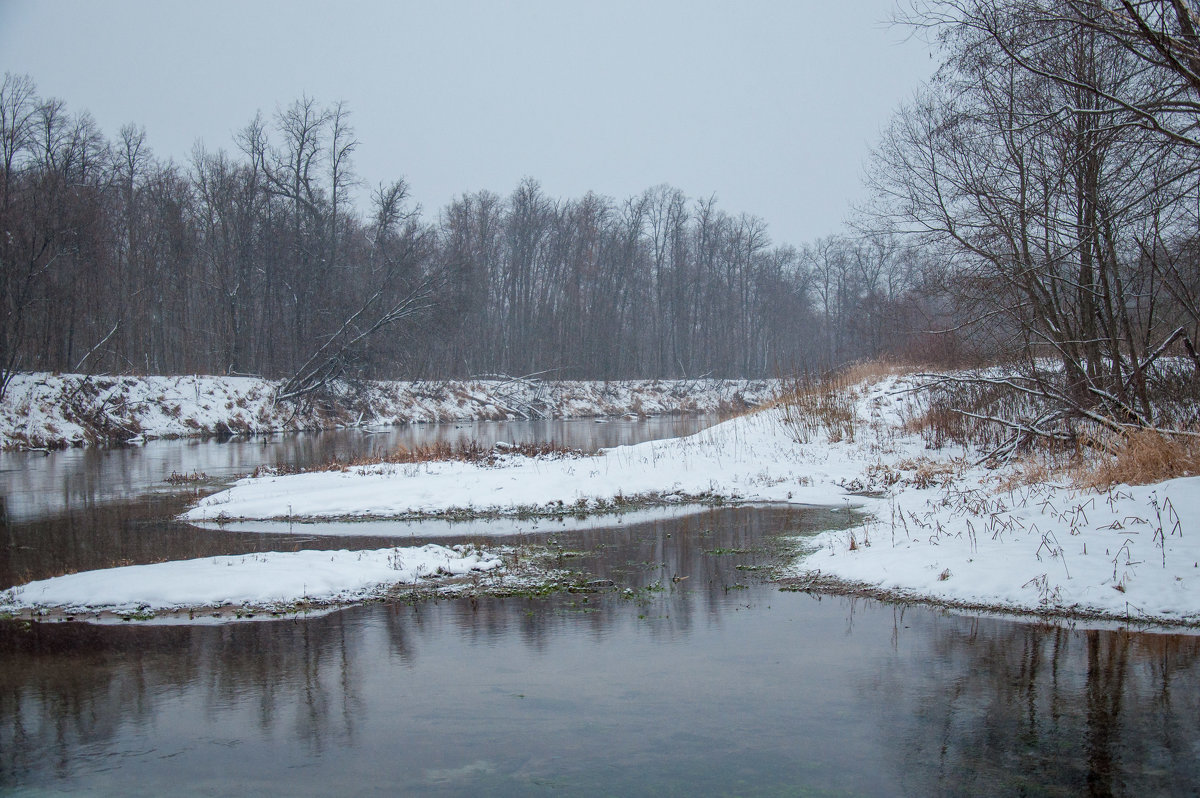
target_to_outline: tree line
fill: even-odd
[[[197,147],[185,164],[153,157],[145,130],[129,124],[109,141],[87,113],[69,113],[60,100],[41,98],[29,78],[6,74],[0,94],[0,389],[17,370],[253,374],[286,380],[283,395],[302,396],[338,378],[407,378],[545,374],[561,378],[768,376],[824,369],[880,353],[944,363],[966,356],[1009,361],[1023,377],[1006,385],[1053,408],[1023,429],[1060,435],[1062,422],[1085,417],[1112,429],[1195,426],[1200,384],[1200,41],[1198,0],[911,0],[899,20],[928,38],[940,69],[895,116],[867,165],[873,199],[856,213],[847,232],[794,246],[772,242],[764,221],[663,185],[620,200],[596,194],[555,199],[528,178],[505,196],[486,191],[461,196],[429,218],[413,203],[406,182],[374,183],[368,203],[353,160],[358,143],[347,107],[303,98],[243,126],[227,151]]]
[[[301,395],[339,377],[401,378],[544,373],[563,378],[771,376],[877,353],[897,344],[896,321],[911,298],[901,275],[911,259],[892,236],[833,236],[799,248],[772,244],[764,220],[721,210],[714,198],[693,199],[666,185],[620,200],[591,193],[572,199],[550,198],[533,178],[524,180],[507,197],[486,191],[461,195],[432,219],[424,217],[403,180],[375,185],[365,210],[353,157],[358,144],[347,107],[301,98],[268,117],[259,115],[236,133],[231,150],[196,147],[185,164],[154,157],[145,130],[129,124],[109,141],[88,113],[69,113],[61,100],[41,98],[29,77],[8,74],[0,90],[3,162],[0,166],[0,388],[18,370],[142,373],[252,374],[288,380],[285,394]]]

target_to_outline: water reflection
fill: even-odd
[[[353,430],[279,435],[264,439],[154,441],[142,447],[73,449],[49,454],[0,452],[0,590],[26,582],[77,571],[188,558],[265,551],[293,551],[303,548],[365,548],[385,546],[413,532],[381,534],[364,528],[337,542],[314,535],[311,529],[288,530],[285,534],[242,534],[226,528],[198,533],[195,527],[171,521],[196,495],[194,486],[171,487],[163,481],[171,474],[203,473],[218,483],[246,474],[261,464],[311,465],[440,440],[516,441],[558,440],[572,447],[592,449],[685,434],[701,429],[712,418],[696,416],[613,421],[601,424],[589,421],[484,422],[396,427],[375,435]],[[477,531],[467,531],[465,537],[478,537]]]
[[[163,481],[171,474],[203,473],[219,482],[248,473],[261,464],[310,465],[336,459],[385,453],[400,445],[409,447],[437,441],[454,442],[476,440],[488,445],[498,441],[518,442],[556,441],[568,446],[588,450],[690,434],[714,423],[712,416],[656,417],[642,420],[615,419],[604,424],[589,420],[554,420],[411,425],[388,428],[372,434],[359,430],[336,430],[312,433],[290,433],[261,438],[153,441],[141,446],[118,448],[88,447],[44,454],[35,452],[0,452],[0,498],[6,523],[49,518],[68,512],[136,500],[148,492],[172,492]]]
[[[168,520],[187,506],[184,498],[167,496],[73,510],[56,518],[4,525],[0,533],[0,590],[30,581],[78,571],[227,554],[241,554],[262,551],[292,551],[317,548],[378,548],[389,544],[388,540],[369,537],[337,539],[312,537],[301,529],[290,536],[231,532],[218,529],[201,531],[189,525]]]
[[[311,619],[201,627],[95,626],[76,624],[0,625],[0,786],[11,789],[87,789],[101,793],[164,792],[331,794],[418,792],[424,794],[797,794],[1194,794],[1200,753],[1195,722],[1200,713],[1200,638],[1075,630],[961,616],[859,600],[777,592],[756,568],[771,561],[771,532],[829,523],[794,509],[739,507],[666,521],[562,535],[563,563],[616,581],[624,590],[552,597],[371,605]]]
[[[1195,720],[1200,717],[1199,636],[1137,634],[1126,631],[1074,631],[1058,627],[963,618],[952,624],[910,611],[902,615],[904,628],[897,657],[869,683],[867,694],[877,697],[887,722],[906,743],[903,750],[906,784],[957,793],[1136,795],[1147,794],[1195,794],[1199,745]]]
[[[1073,630],[779,591],[762,581],[779,534],[833,527],[846,520],[844,512],[736,507],[655,520],[631,518],[613,528],[531,529],[504,541],[548,543],[561,551],[559,565],[615,582],[616,590],[550,597],[377,604],[305,619],[178,627],[0,623],[0,792],[63,790],[125,795],[286,793],[300,795],[415,792],[426,794],[912,794],[1195,794],[1200,770],[1200,637]],[[686,433],[665,421],[415,426],[376,436],[353,432],[281,436],[271,441],[161,442],[134,449],[83,449],[50,455],[1,454],[0,587],[73,570],[250,551],[380,547],[394,541],[395,530],[367,526],[342,538],[315,534],[313,529],[199,529],[169,521],[189,501],[185,491],[163,489],[168,473],[202,471],[221,480],[265,462],[312,463],[421,441],[420,435],[526,440],[553,438],[583,448]],[[408,530],[408,544],[448,531]],[[469,539],[488,540],[486,525],[463,532]]]

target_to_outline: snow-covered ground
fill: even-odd
[[[172,377],[94,377],[40,373],[16,374],[0,404],[0,448],[37,448],[211,434],[249,434],[285,430],[318,429],[355,424],[373,426],[420,422],[700,413],[762,405],[775,395],[779,383],[771,380],[654,380],[599,382],[500,380],[373,382],[355,387],[341,386],[337,393],[298,411],[294,405],[273,402],[278,383],[249,377],[188,376]]]
[[[491,571],[502,566],[498,556],[461,547],[449,548],[432,544],[419,547],[326,551],[268,552],[231,556],[222,556],[88,571],[32,582],[0,593],[0,609],[12,612],[37,608],[53,608],[69,614],[102,611],[148,614],[171,609],[236,607],[279,608],[300,602],[320,604],[348,603],[384,595],[399,585],[428,584],[436,578]]]
[[[861,506],[869,519],[857,529],[824,533],[803,542],[809,552],[793,566],[796,578],[840,581],[904,596],[957,604],[1175,623],[1200,623],[1200,477],[1186,477],[1155,485],[1090,491],[1045,482],[1010,490],[999,488],[1008,471],[969,465],[969,452],[927,449],[920,435],[904,432],[904,422],[918,412],[908,378],[894,376],[852,388],[854,421],[831,440],[827,429],[800,429],[782,408],[773,408],[737,418],[689,437],[615,448],[591,457],[558,459],[507,458],[495,467],[459,462],[351,467],[341,471],[250,478],[203,500],[185,515],[187,520],[380,518],[553,515],[580,511],[602,512],[640,502],[684,502],[698,498]]]
[[[971,472],[956,487],[896,490],[886,502],[874,502],[875,515],[863,528],[822,535],[814,541],[814,551],[796,567],[806,577],[833,577],[901,596],[924,598],[970,607],[1004,607],[1055,614],[1099,615],[1138,621],[1200,623],[1200,477],[1181,478],[1149,486],[1118,486],[1106,491],[1082,490],[1042,483],[1007,492],[995,490],[986,477]]]
[[[777,502],[861,507],[867,521],[854,529],[822,533],[799,542],[806,552],[791,568],[798,585],[857,587],[893,595],[958,605],[1177,624],[1200,625],[1200,477],[1186,477],[1152,485],[1095,491],[1044,482],[1008,489],[1013,470],[973,466],[969,451],[927,449],[921,435],[905,431],[905,423],[920,411],[909,377],[892,376],[850,387],[845,416],[835,424],[814,423],[815,415],[776,407],[739,417],[687,437],[612,448],[593,456],[532,458],[508,454],[489,464],[457,462],[355,466],[333,471],[251,477],[201,501],[183,517],[195,523],[230,523],[260,530],[308,520],[317,534],[324,524],[354,520],[397,526],[410,519],[501,518],[513,532],[529,531],[542,520],[550,530],[561,519],[650,505],[684,505],[695,500]],[[123,569],[65,577],[82,592],[56,594],[63,581],[22,588],[26,605],[31,589],[40,590],[35,601],[64,603],[85,598],[115,604],[125,599]],[[325,588],[330,596],[364,589],[356,570],[354,553],[344,562],[348,569]],[[173,591],[168,579],[158,600],[169,605],[231,597]],[[312,593],[312,584],[289,585],[293,599]],[[271,594],[276,602],[289,593],[282,588]]]

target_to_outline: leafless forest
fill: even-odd
[[[28,77],[6,74],[0,96],[3,160],[0,188],[0,388],[15,370],[252,374],[288,379],[286,394],[301,395],[337,377],[409,377],[544,373],[565,378],[780,375],[886,354],[932,363],[970,356],[1016,363],[1022,375],[1005,386],[1054,405],[1030,428],[1046,433],[1067,415],[1093,417],[1112,427],[1196,424],[1155,397],[1196,395],[1200,320],[1200,5],[1191,0],[951,0],[908,4],[898,23],[928,40],[941,69],[896,114],[865,170],[874,198],[854,213],[844,233],[794,246],[772,242],[765,222],[661,185],[631,197],[552,198],[530,177],[505,196],[481,191],[433,212],[413,205],[406,182],[356,173],[354,120],[346,106],[302,98],[247,122],[225,150],[196,149],[185,162],[157,158],[147,131],[130,124],[108,139],[87,113],[41,96]]]
[[[40,99],[28,80],[8,74],[3,89],[4,159],[4,365],[9,369],[235,373],[321,378],[330,373],[383,377],[547,372],[565,378],[775,374],[801,363],[829,362],[868,354],[884,336],[881,312],[894,283],[883,278],[898,250],[893,243],[830,241],[811,253],[771,243],[762,219],[727,214],[711,199],[693,200],[664,185],[620,201],[591,194],[575,199],[553,199],[529,178],[504,198],[486,191],[462,196],[430,219],[410,203],[403,180],[372,189],[370,214],[361,214],[349,196],[367,182],[353,171],[356,142],[346,109],[302,99],[243,128],[232,151],[195,151],[187,165],[154,158],[145,131],[127,125],[113,142],[103,136],[86,113],[70,114],[60,101]]]

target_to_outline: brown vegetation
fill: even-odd
[[[1194,424],[1187,429],[1164,432],[1153,428],[1131,429],[1117,433],[1087,418],[1076,419],[1068,435],[1018,434],[1022,425],[1036,426],[1037,415],[1026,398],[990,385],[979,384],[950,391],[934,391],[924,394],[925,410],[907,421],[904,431],[922,435],[928,447],[935,449],[957,444],[981,452],[984,461],[1007,466],[1000,487],[1006,489],[1053,480],[1068,481],[1080,487],[1104,489],[1116,484],[1149,484],[1181,476],[1200,474],[1200,438]]]
[[[352,468],[382,465],[407,465],[440,462],[464,462],[487,466],[495,466],[505,458],[515,456],[551,459],[558,459],[585,456],[582,450],[569,448],[555,442],[520,443],[512,444],[500,442],[489,448],[474,438],[453,444],[445,441],[437,441],[409,448],[402,445],[382,455],[357,456],[345,459],[331,459],[323,464],[305,467],[284,464],[256,469],[252,476],[263,476],[328,471],[345,471]]]
[[[895,362],[883,360],[871,360],[853,363],[839,370],[817,377],[805,375],[783,380],[779,396],[770,406],[780,408],[783,413],[783,420],[796,442],[807,443],[819,432],[825,432],[831,442],[853,441],[855,437],[856,421],[854,406],[854,389],[859,386],[871,385],[886,377],[905,372],[907,368]]]
[[[926,379],[909,390],[913,409],[901,431],[921,436],[931,451],[957,445],[975,453],[975,460],[1002,469],[998,487],[1005,490],[1048,481],[1067,482],[1082,488],[1106,489],[1115,484],[1150,484],[1172,478],[1200,474],[1200,426],[1194,421],[1168,433],[1152,428],[1115,431],[1087,417],[1075,418],[1066,434],[1023,434],[1022,427],[1036,428],[1048,405],[997,378],[974,380],[964,373]],[[854,405],[858,388],[899,373],[916,377],[915,370],[890,361],[867,361],[821,378],[791,380],[772,406],[782,409],[783,419],[796,442],[809,443],[815,434],[825,432],[831,442],[851,441],[864,420],[855,418]],[[866,470],[868,484],[885,487],[897,484],[925,488],[950,481],[965,463],[938,461],[923,457],[875,464]],[[1160,415],[1180,422],[1195,412],[1187,406],[1187,392],[1160,392]]]
[[[1081,486],[1106,489],[1116,484],[1151,484],[1177,477],[1200,474],[1200,439],[1195,438],[1164,435],[1154,430],[1140,430],[1128,434],[1115,445],[1111,455],[1098,455],[1087,458],[1078,464],[1073,472],[1074,481]]]

